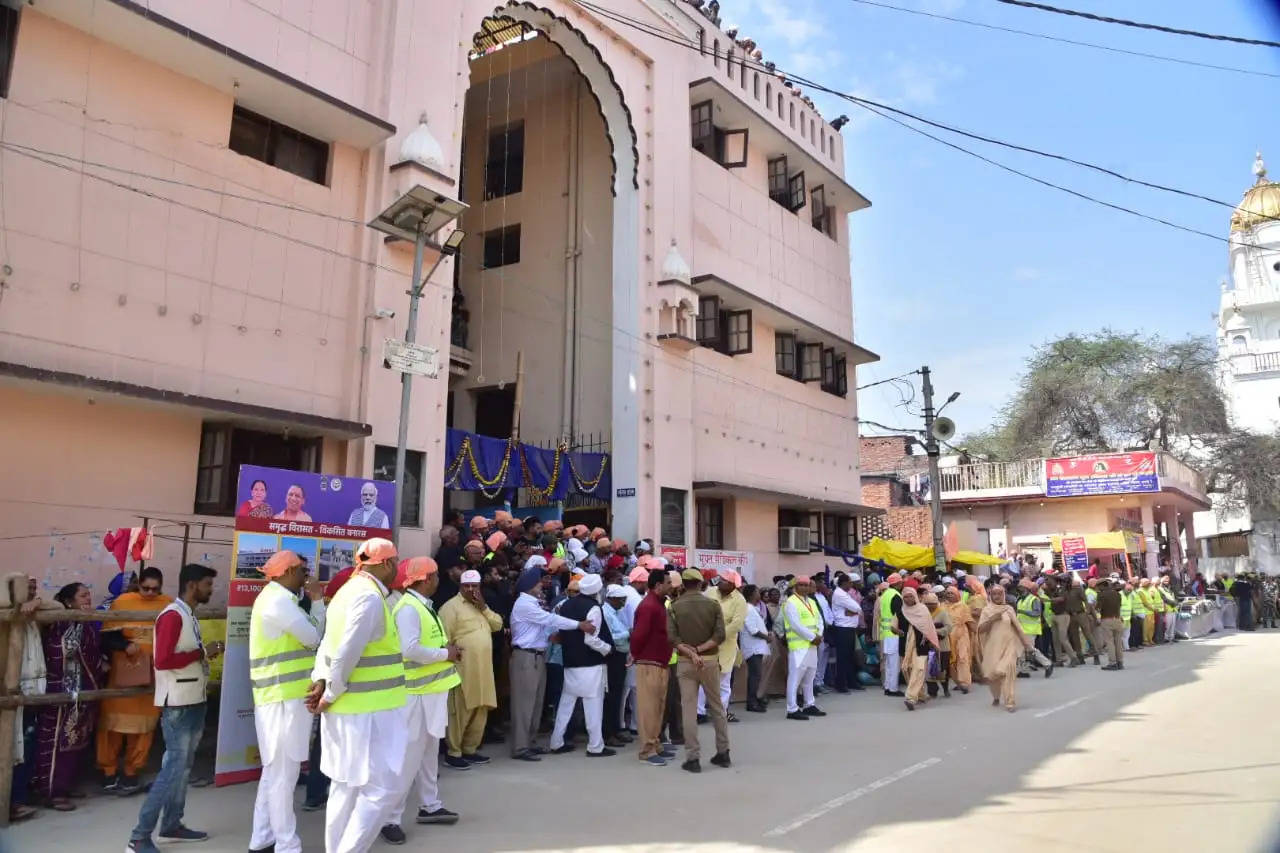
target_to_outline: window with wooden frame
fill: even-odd
[[[720,549],[724,547],[724,506],[722,500],[705,498],[696,500],[696,524],[695,547],[703,549]]]
[[[715,161],[725,168],[741,168],[747,165],[748,129],[724,130],[714,125],[714,104],[709,100],[691,106],[691,132],[693,148]]]
[[[821,388],[825,391],[834,391],[835,385],[835,354],[833,348],[824,348],[822,352],[822,379]]]
[[[771,158],[768,162],[768,185],[769,195],[772,200],[784,207],[790,207],[790,189],[788,181],[788,166],[786,156]]]
[[[795,335],[786,333],[775,333],[775,369],[777,374],[795,379],[798,375],[797,364],[797,347]]]
[[[231,150],[319,184],[326,184],[330,145],[293,128],[234,104],[228,144]]]
[[[729,355],[735,355],[751,353],[753,340],[752,315],[751,310],[725,311],[725,346],[723,351]]]
[[[788,179],[788,202],[786,206],[793,212],[797,212],[806,206],[807,202],[807,196],[805,182],[805,173],[802,171]]]
[[[493,131],[489,134],[485,174],[485,199],[489,200],[522,192],[525,139],[525,130],[523,120],[509,127]]]
[[[822,378],[822,345],[818,343],[804,343],[798,345],[800,352],[800,379],[804,382],[820,382]]]
[[[811,222],[814,228],[830,237],[834,238],[834,210],[826,205],[825,198],[825,190],[823,185],[817,185],[810,192],[812,202],[811,209]]]
[[[319,471],[321,438],[290,438],[283,435],[242,428],[227,423],[207,422],[202,425],[200,446],[197,457],[197,480],[193,511],[197,514],[214,515],[232,515],[235,509],[237,479],[241,465],[253,465],[315,472]],[[267,495],[278,509],[283,509],[283,495]]]
[[[835,384],[834,393],[842,397],[846,397],[848,392],[847,375],[847,359],[844,355],[836,358],[835,363]]]
[[[720,297],[710,296],[701,296],[699,300],[699,312],[696,323],[696,338],[698,343],[703,346],[719,350],[722,344],[721,335]]]
[[[483,268],[488,269],[518,263],[520,259],[521,237],[521,228],[519,224],[492,229],[483,235]]]

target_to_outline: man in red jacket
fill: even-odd
[[[637,607],[630,639],[630,655],[635,665],[636,685],[637,728],[640,744],[639,759],[653,766],[662,766],[675,754],[663,751],[660,736],[668,687],[669,667],[673,648],[668,636],[665,600],[669,587],[666,571],[659,569],[650,572],[647,582],[648,592]]]

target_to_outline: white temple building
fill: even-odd
[[[1257,433],[1271,433],[1280,428],[1280,183],[1270,180],[1260,152],[1253,165],[1255,183],[1248,189],[1231,217],[1229,258],[1230,282],[1222,280],[1217,325],[1221,381],[1234,425]],[[1198,514],[1194,523],[1200,535],[1203,555],[1216,564],[1230,559],[1233,566],[1219,565],[1226,570],[1250,568],[1275,573],[1280,571],[1280,525],[1274,520],[1253,518],[1250,513],[1224,515],[1212,511]]]

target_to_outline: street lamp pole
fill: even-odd
[[[404,499],[407,445],[412,385],[412,374],[406,371],[401,373],[402,384],[395,466],[395,496],[392,529],[393,541],[398,543]],[[406,344],[415,344],[420,296],[425,283],[421,278],[423,259],[427,235],[423,229],[427,221],[423,220],[419,222],[416,236],[410,288],[407,292],[410,297],[410,304],[405,334]],[[442,252],[432,268],[432,274],[444,256]]]
[[[933,546],[937,576],[940,577],[945,573],[946,561],[943,538],[943,526],[940,493],[939,459],[940,453],[939,441],[934,434],[934,423],[936,414],[933,407],[933,390],[929,366],[922,366],[921,371],[924,402],[925,449],[927,454],[930,483],[930,498]]]

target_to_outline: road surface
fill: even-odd
[[[842,851],[1036,851],[1254,851],[1275,849],[1280,815],[1280,733],[1274,719],[1280,704],[1280,631],[1228,634],[1127,655],[1125,672],[1102,672],[1093,665],[1018,682],[1020,708],[1015,715],[992,707],[986,688],[929,704],[913,713],[878,691],[820,698],[830,716],[807,722],[786,721],[778,702],[766,716],[738,712],[744,721],[731,727],[733,768],[724,771],[707,765],[711,728],[703,725],[704,773],[642,766],[631,749],[607,760],[586,760],[581,751],[533,765],[509,761],[500,747],[485,747],[496,759],[491,765],[462,772],[440,769],[445,804],[464,816],[456,827],[408,827],[407,850],[494,851],[610,850],[712,853],[763,850]],[[48,813],[8,830],[9,853],[122,851],[142,800],[93,797],[75,814]],[[254,785],[191,791],[186,823],[214,834],[200,853],[246,851]],[[322,814],[299,813],[305,850],[322,851]]]

